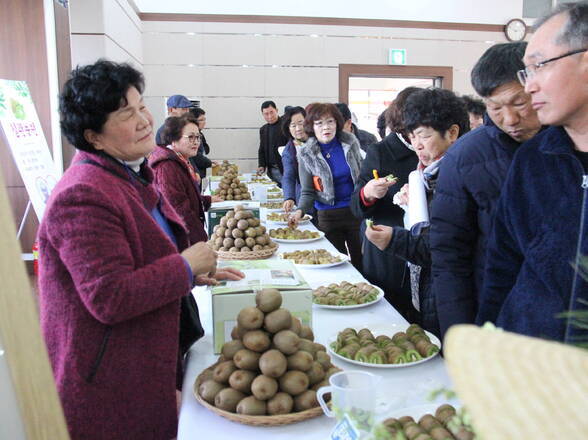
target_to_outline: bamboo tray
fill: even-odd
[[[221,251],[217,251],[218,258],[222,260],[255,260],[268,259],[276,252],[280,245],[273,248],[256,251],[246,252],[235,252]]]
[[[216,364],[202,371],[194,383],[193,392],[196,399],[201,405],[218,415],[234,422],[254,426],[278,426],[292,424],[300,422],[323,415],[323,411],[320,406],[303,411],[283,415],[265,416],[257,416],[243,415],[222,410],[210,404],[202,399],[198,392],[198,388],[202,382],[210,377],[210,373],[206,373],[211,371]]]

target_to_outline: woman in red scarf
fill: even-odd
[[[182,219],[189,232],[190,244],[208,240],[205,228],[205,211],[210,208],[211,202],[218,201],[215,197],[200,195],[200,178],[188,159],[196,155],[200,146],[201,138],[196,119],[190,113],[179,117],[169,117],[165,122],[162,138],[167,146],[156,148],[149,158],[149,163],[154,172],[154,181],[158,189],[170,203]]]

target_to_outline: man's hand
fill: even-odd
[[[374,200],[383,198],[386,194],[389,187],[393,186],[398,181],[394,180],[389,180],[385,177],[383,178],[373,179],[367,182],[368,183],[364,186],[363,193],[364,197],[370,202],[374,201]]]
[[[286,212],[288,213],[289,212],[294,208],[295,204],[294,200],[290,199],[286,200],[283,203],[282,209]]]
[[[266,168],[264,167],[258,167],[257,170],[257,174],[260,175],[264,174],[266,172]]]
[[[381,225],[373,225],[373,226],[366,228],[365,235],[370,242],[376,246],[379,250],[384,251],[388,246],[392,238],[393,232],[393,228],[389,226]]]

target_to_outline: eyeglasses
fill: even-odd
[[[304,122],[302,121],[303,122],[294,123],[290,123],[289,126],[290,129],[301,128],[305,127],[304,126]]]
[[[182,135],[183,138],[187,138],[188,139],[190,143],[197,143],[201,142],[201,136],[199,135]]]
[[[321,128],[324,126],[336,126],[336,120],[332,118],[330,119],[324,120],[320,120],[314,121],[313,125],[314,125],[315,128]]]
[[[527,65],[524,69],[518,71],[517,74],[518,79],[522,86],[524,87],[529,79],[532,79],[537,73],[541,69],[548,64],[566,57],[581,53],[588,51],[588,49],[577,49],[549,59],[540,62]]]

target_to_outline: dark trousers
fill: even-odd
[[[318,228],[325,233],[325,236],[339,252],[349,255],[352,263],[358,271],[362,272],[362,260],[360,235],[360,228],[361,220],[354,217],[349,207],[342,208],[321,210],[317,210],[318,224]]]
[[[282,173],[280,169],[277,165],[271,165],[267,167],[267,174],[270,179],[276,183],[281,189]]]

